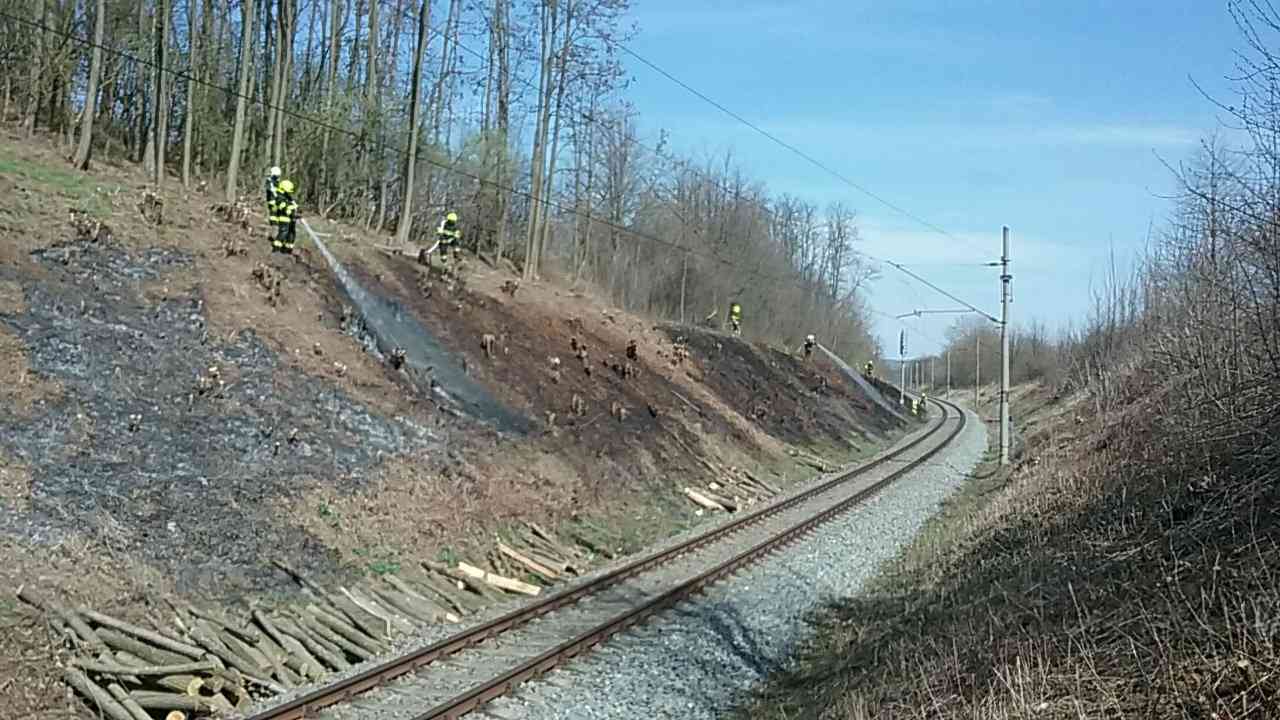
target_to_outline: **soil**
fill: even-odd
[[[74,173],[51,147],[0,138],[0,519],[0,580],[10,588],[36,583],[44,593],[130,616],[129,607],[174,595],[227,604],[271,595],[290,585],[270,561],[281,560],[322,582],[391,567],[399,559],[477,548],[501,523],[528,518],[549,526],[585,514],[620,529],[633,549],[698,520],[680,487],[715,478],[724,466],[750,467],[790,482],[806,474],[786,453],[799,447],[838,462],[864,454],[903,428],[826,360],[808,360],[722,334],[646,321],[616,312],[590,295],[536,282],[503,293],[514,273],[473,263],[456,289],[405,257],[389,257],[371,247],[382,240],[346,226],[320,222],[333,235],[332,250],[385,316],[365,318],[317,251],[289,258],[271,254],[253,203],[229,205],[173,185],[154,196],[134,168],[102,161],[92,176]],[[58,639],[7,594],[0,598],[0,643],[32,663],[0,667],[0,694],[18,693],[21,716],[56,716],[68,706],[55,678]],[[406,339],[415,353],[400,369],[388,358],[387,334]]]

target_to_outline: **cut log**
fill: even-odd
[[[324,668],[320,661],[313,656],[299,640],[280,631],[270,619],[258,609],[252,611],[252,617],[262,629],[266,636],[275,642],[284,651],[283,660],[286,666],[290,667],[302,677],[317,680],[323,676]]]
[[[132,694],[135,701],[142,707],[147,709],[167,711],[176,710],[193,713],[205,712],[210,713],[214,711],[214,704],[207,699],[202,697],[155,691],[136,691]]]
[[[778,487],[771,484],[747,470],[741,470],[742,474],[751,481],[767,490],[774,495],[780,494],[781,491]]]
[[[395,576],[387,576],[386,581],[407,597],[420,603],[428,610],[433,613],[442,612],[446,621],[452,622],[460,622],[461,617],[450,610],[456,609],[462,612],[462,608],[454,608],[453,604],[443,605],[431,598],[418,592],[405,581]]]
[[[255,647],[244,642],[226,630],[218,630],[217,637],[226,647],[234,652],[239,656],[253,662],[257,671],[270,672],[274,670],[274,664],[266,653]],[[210,623],[208,629],[217,630],[216,626]]]
[[[65,627],[70,629],[73,634],[90,654],[97,654],[105,650],[106,646],[104,642],[84,620],[75,613],[60,605],[48,601],[31,588],[23,586],[17,594],[18,598],[54,617]]]
[[[78,670],[66,669],[63,673],[63,678],[66,683],[74,688],[104,715],[114,720],[135,720],[128,710],[122,705],[106,690],[99,686]]]
[[[219,659],[229,667],[233,668],[245,674],[255,674],[258,670],[257,663],[253,659],[241,656],[235,651],[224,644],[218,636],[213,626],[206,621],[199,620],[192,629],[192,637],[204,647],[209,654]]]
[[[204,653],[201,649],[172,639],[153,631],[148,630],[107,615],[83,607],[78,610],[80,615],[100,625],[126,633],[163,649],[197,660],[201,659]]]
[[[543,534],[536,531],[531,527],[517,529],[515,535],[526,547],[541,553],[549,559],[554,560],[556,564],[572,562],[572,558],[566,555],[564,551],[555,543],[546,539]]]
[[[364,634],[376,641],[380,641],[390,636],[386,628],[386,622],[365,610],[341,593],[331,593],[328,598],[331,605],[339,610],[331,613],[343,621],[356,627]]]
[[[526,570],[542,577],[551,582],[553,582],[560,579],[560,574],[554,570],[541,564],[526,556],[502,542],[498,542],[498,551],[523,566]]]
[[[697,504],[707,509],[712,510],[727,511],[726,508],[699,492],[687,487],[682,489],[688,497]]]
[[[488,584],[457,569],[429,561],[424,561],[425,566],[460,583],[460,590],[467,588],[476,594],[493,602],[502,602],[506,600],[505,594]]]
[[[154,678],[149,678],[150,684],[161,689],[191,695],[198,695],[201,689],[205,688],[214,678],[205,679],[190,675],[179,674]]]
[[[573,560],[576,557],[571,548],[564,545],[556,535],[538,525],[537,523],[529,522],[528,525],[539,537],[550,545],[560,555],[569,560]]]
[[[299,624],[287,618],[272,621],[282,633],[286,633],[302,646],[311,655],[327,664],[329,668],[340,671],[348,669],[352,666],[347,662],[340,649],[333,649],[317,641],[310,632]]]
[[[108,628],[95,629],[96,636],[102,640],[106,645],[114,650],[124,651],[140,658],[150,664],[160,665],[188,663],[191,659],[187,656],[170,652],[153,646],[118,631]]]
[[[261,640],[253,647],[267,657],[271,664],[277,679],[281,680],[281,684],[286,685],[292,684],[295,686],[306,682],[306,673],[295,673],[289,662],[291,658],[290,653],[277,643],[270,636],[259,633]]]
[[[261,633],[249,626],[240,625],[230,622],[225,618],[221,618],[211,612],[202,609],[189,603],[186,608],[191,614],[198,618],[203,619],[213,624],[220,629],[231,633],[243,641],[255,645],[261,641]]]
[[[484,581],[495,587],[503,589],[511,592],[534,596],[538,595],[541,591],[539,587],[525,582],[487,572],[461,561],[458,566],[458,570],[473,578]]]
[[[215,663],[207,661],[170,665],[133,666],[121,664],[107,663],[81,659],[74,659],[72,664],[84,671],[102,674],[146,676],[157,676],[190,673],[212,672],[218,669]]]
[[[386,626],[386,636],[391,636],[391,629],[394,628],[403,634],[412,634],[417,630],[417,626],[405,617],[394,607],[389,608],[382,605],[382,601],[358,588],[341,588],[342,592],[352,601],[367,612],[383,619]]]
[[[107,688],[112,697],[119,703],[134,720],[152,720],[150,716],[130,695],[120,684],[114,682],[109,684]]]
[[[452,578],[443,577],[429,571],[420,577],[418,584],[424,591],[430,592],[432,598],[444,603],[446,608],[456,611],[461,615],[469,615],[484,605],[481,599],[456,587]]]
[[[732,498],[720,493],[716,493],[709,490],[703,490],[699,493],[731,512],[736,512],[739,508],[739,503]]]
[[[299,618],[313,632],[344,651],[362,660],[368,660],[374,658],[378,653],[362,644],[369,642],[368,638],[357,632],[349,630],[346,624],[335,620],[332,616],[317,609],[313,612],[314,604],[307,607],[307,613],[305,617],[300,613]],[[360,642],[350,639],[353,637],[359,638]],[[340,632],[334,626],[342,628]]]
[[[325,625],[349,640],[361,646],[371,653],[378,654],[386,649],[379,641],[348,622],[345,618],[313,604],[307,606],[306,610]]]

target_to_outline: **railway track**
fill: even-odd
[[[907,443],[863,465],[819,483],[682,542],[627,563],[503,615],[250,716],[247,720],[292,720],[318,717],[367,720],[430,720],[460,717],[664,610],[752,562],[760,560],[802,538],[826,522],[860,503],[945,448],[965,428],[965,414],[953,404],[930,400],[941,412],[928,428]]]

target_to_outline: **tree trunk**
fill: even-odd
[[[253,34],[252,30],[253,10],[252,4],[248,0],[244,0],[242,7],[242,20],[241,49],[238,74],[239,95],[237,99],[230,162],[229,160],[226,190],[227,203],[235,203],[237,195],[237,183],[240,160],[243,148],[243,139],[247,99],[252,71],[252,52]]]
[[[154,180],[156,174],[155,163],[155,118],[157,114],[156,107],[159,103],[158,89],[159,73],[155,66],[148,68],[147,88],[143,89],[144,99],[144,110],[140,117],[140,137],[144,137],[142,160],[146,174]],[[152,9],[149,35],[144,29],[144,17],[140,9],[139,24],[139,36],[152,38],[152,57],[153,63],[159,46],[155,41],[158,34],[159,7]],[[151,106],[146,105],[147,89],[151,91]],[[146,2],[140,2],[140,8],[146,7]]]
[[[379,0],[368,0],[368,37],[366,43],[366,75],[365,79],[363,116],[366,120],[361,125],[358,166],[360,179],[364,185],[364,196],[366,200],[372,200],[374,174],[370,170],[373,154],[372,145],[381,135],[382,121],[378,107],[381,96],[378,83],[379,20],[378,12]],[[372,210],[368,215],[371,223],[373,215]],[[394,71],[394,65],[390,65],[390,72]],[[399,47],[397,42],[392,47]],[[385,202],[385,195],[380,202]],[[353,67],[355,62],[353,54]]]
[[[411,80],[410,119],[409,125],[410,139],[408,156],[406,160],[402,206],[396,234],[398,242],[404,244],[408,242],[412,221],[412,204],[414,189],[414,175],[421,118],[420,117],[421,72],[423,58],[426,53],[428,41],[427,29],[429,24],[430,0],[423,0],[420,8],[416,47]]]
[[[273,36],[272,17],[272,7],[278,0],[264,0],[263,32],[264,36],[264,59],[270,63],[270,75],[267,91],[267,103],[265,109],[266,126],[263,144],[262,157],[266,159],[269,165],[279,165],[278,159],[273,156],[275,133],[275,125],[277,117],[276,108],[279,103],[279,94],[281,65],[280,46],[283,41]]]
[[[451,55],[456,44],[457,18],[461,9],[460,0],[451,0],[442,39],[441,66],[428,101],[428,113],[431,125],[430,139],[433,146],[441,147],[441,130],[446,112],[446,87],[450,75]],[[428,194],[428,200],[432,199],[434,171],[434,165],[427,165],[424,185]]]
[[[293,43],[293,4],[288,0],[280,0],[279,16],[280,36],[278,40],[278,81],[275,106],[275,132],[272,142],[271,157],[275,166],[284,163],[285,139],[285,107],[288,102],[292,69]]]
[[[44,27],[47,23],[47,7],[46,0],[36,0],[34,16],[41,24],[41,28],[35,31],[35,54],[32,58],[27,108],[24,121],[26,134],[30,137],[34,134],[36,123],[36,118],[42,99],[42,89],[48,53]]]
[[[538,276],[538,231],[543,211],[543,186],[546,162],[545,158],[552,90],[552,54],[558,27],[556,20],[558,0],[544,0],[541,15],[541,32],[539,102],[538,116],[531,170],[531,204],[529,221],[527,226],[526,249],[523,276],[525,280],[531,280]]]
[[[510,113],[510,47],[509,0],[495,0],[495,24],[494,37],[498,43],[496,53],[497,59],[496,124],[502,146],[498,155],[497,180],[494,188],[498,229],[498,259],[506,255],[510,206],[508,192],[501,186],[506,184],[509,141]]]
[[[551,148],[544,192],[548,197],[553,193],[561,127],[562,107],[566,86],[574,5],[573,0],[566,0],[566,6],[563,42],[557,60],[557,71],[558,75],[555,108],[555,120],[551,140]],[[545,208],[541,215],[541,225],[535,250],[538,265],[544,255],[548,236],[549,219],[551,215],[549,205],[544,204]]]
[[[199,48],[199,37],[196,31],[196,0],[188,0],[187,7],[189,53],[188,70],[186,84],[186,106],[184,120],[182,172],[182,180],[184,188],[190,188],[191,182],[192,147],[194,128],[196,85],[194,81],[197,72],[196,67]]]
[[[105,29],[105,0],[97,0],[95,13],[94,46],[91,57],[89,78],[86,90],[79,142],[74,158],[74,166],[85,172],[89,168],[96,111],[95,104],[102,63],[102,54],[101,50]]]
[[[171,0],[158,0],[158,5],[155,16],[157,29],[156,40],[156,87],[154,133],[154,182],[158,187],[165,181],[165,159],[168,130],[168,73],[161,70],[168,63],[167,50],[167,40],[169,32]]]
[[[335,97],[340,49],[341,18],[345,15],[345,0],[331,0],[329,17],[329,29],[328,63],[325,84],[325,117],[330,124],[336,122],[332,115]],[[324,207],[332,197],[330,186],[329,171],[333,164],[329,158],[329,151],[332,132],[327,126],[322,136],[320,185],[324,188]]]

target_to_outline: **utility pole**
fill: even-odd
[[[974,391],[975,399],[975,412],[980,414],[980,353],[981,329],[975,330],[975,387]]]
[[[930,381],[929,385],[931,390],[934,390],[936,387],[936,382],[935,367],[934,362],[935,358],[931,356],[929,364],[930,374]]]
[[[905,328],[900,331],[900,405],[905,405],[906,362],[905,360],[906,340]]]
[[[950,394],[952,389],[951,382],[951,364],[950,351],[949,348],[946,352],[946,384],[948,397]]]
[[[1010,431],[1009,412],[1009,305],[1011,301],[1011,275],[1009,271],[1009,228],[1005,225],[1002,230],[1001,282],[1002,286],[1001,352],[1002,356],[1000,402],[1000,465],[1007,465],[1009,461]]]

